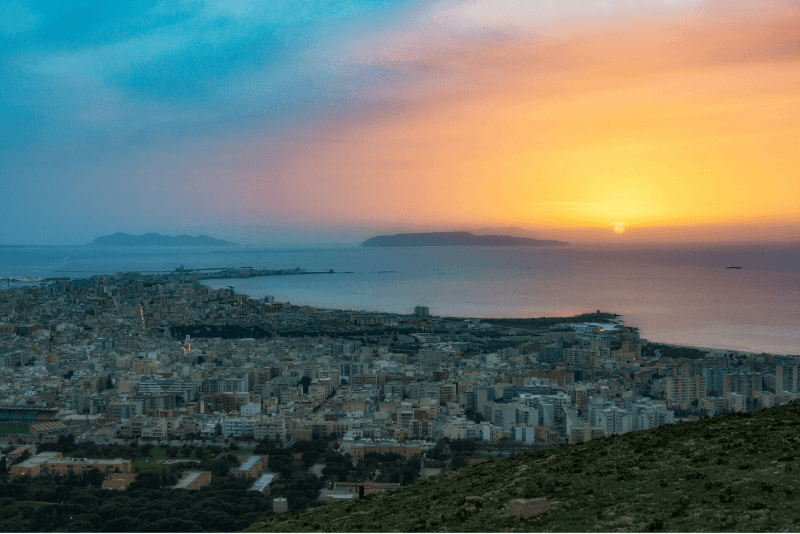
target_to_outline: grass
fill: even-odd
[[[403,531],[561,531],[565,532],[656,531],[798,531],[800,511],[794,504],[800,492],[800,405],[795,404],[746,414],[734,414],[599,439],[587,443],[561,446],[447,472],[392,492],[370,496],[362,500],[327,505],[305,513],[271,517],[250,527],[247,531]],[[516,498],[546,497],[551,510],[528,521],[509,516],[509,503]]]
[[[24,433],[28,432],[29,428],[29,423],[0,423],[0,434],[11,434]]]

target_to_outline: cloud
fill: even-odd
[[[87,227],[113,216],[115,224],[141,224],[143,208],[154,223],[197,228],[209,225],[267,227],[271,221],[358,226],[388,221],[404,227],[517,224],[604,224],[609,221],[660,222],[669,214],[689,220],[747,211],[750,215],[796,212],[800,181],[791,158],[797,127],[791,111],[798,108],[798,3],[772,0],[756,3],[678,1],[616,2],[514,2],[499,0],[389,3],[194,1],[135,4],[69,1],[41,11],[34,24],[1,38],[3,150],[0,172],[8,178],[0,209],[22,229],[28,206],[39,201],[47,215],[35,224],[56,229],[56,220],[82,218]]]
[[[195,124],[280,109],[296,108],[334,97],[326,90],[337,83],[320,65],[303,63],[302,54],[314,46],[319,34],[336,35],[339,20],[362,16],[383,8],[385,2],[267,2],[220,1],[208,2],[159,3],[144,12],[130,13],[121,8],[116,13],[100,13],[94,23],[81,22],[89,30],[70,39],[57,38],[49,47],[17,42],[3,62],[9,78],[5,93],[11,106],[28,106],[63,123],[77,122],[83,129],[134,133],[151,126],[190,127]],[[54,14],[45,26],[49,33],[35,36],[47,43],[50,34],[61,37],[75,21],[76,13]]]
[[[392,80],[384,78],[364,90],[364,99],[384,102],[382,107],[315,130],[313,143],[303,142],[287,149],[278,173],[295,178],[277,186],[283,199],[300,199],[294,207],[305,216],[325,219],[390,217],[396,220],[458,221],[467,215],[487,220],[500,214],[502,223],[517,224],[559,221],[565,224],[604,224],[623,219],[640,223],[734,217],[740,209],[770,214],[790,209],[800,178],[790,162],[797,125],[789,111],[799,105],[795,29],[800,22],[797,6],[776,2],[746,8],[758,16],[742,16],[740,6],[724,2],[688,3],[672,6],[670,16],[633,10],[633,18],[571,21],[559,20],[549,32],[497,33],[494,24],[459,24],[437,15],[410,17],[392,31],[362,35],[325,53],[343,64],[389,68],[397,75]],[[335,209],[350,199],[358,198],[359,212],[340,213]],[[755,187],[751,177],[757,174],[767,187]]]

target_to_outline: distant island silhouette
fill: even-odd
[[[442,232],[399,234],[387,236],[376,236],[363,242],[361,246],[381,246],[385,247],[398,246],[564,246],[569,244],[568,242],[501,235],[477,235],[464,231],[456,232]]]
[[[90,245],[101,246],[225,246],[238,245],[235,243],[202,235],[195,237],[187,235],[179,235],[175,237],[153,233],[149,233],[139,236],[132,235],[120,232],[111,235],[103,236],[94,239]]]

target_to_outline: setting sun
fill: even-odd
[[[625,229],[623,226],[619,225],[617,226],[615,226],[614,231],[616,234],[620,234],[624,233]]]

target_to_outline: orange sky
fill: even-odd
[[[737,232],[754,225],[796,228],[800,220],[800,10],[797,2],[766,2],[752,9],[744,4],[713,2],[681,12],[550,21],[543,26],[475,37],[474,31],[441,31],[435,24],[403,33],[401,38],[364,42],[358,63],[387,64],[408,74],[409,81],[368,89],[387,104],[356,117],[333,122],[315,132],[311,141],[289,146],[280,168],[268,171],[291,177],[277,192],[307,219],[455,228],[512,224],[530,228],[571,227],[608,228],[624,224],[627,237],[644,227],[679,228],[708,227],[716,237],[732,237],[725,224],[733,222]],[[270,195],[277,186],[269,181]]]

